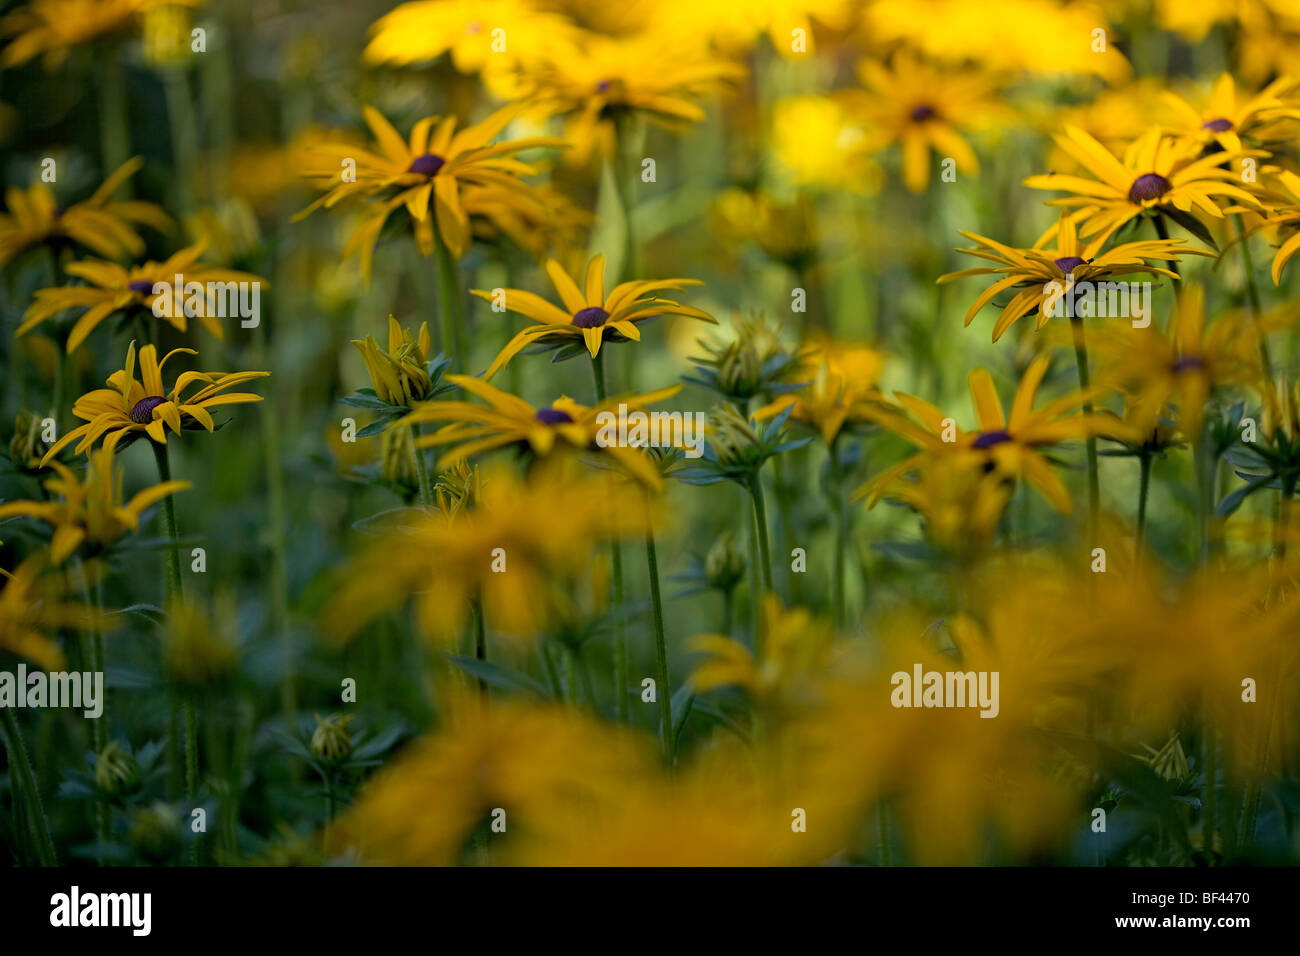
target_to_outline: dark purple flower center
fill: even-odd
[[[995,430],[982,433],[977,437],[973,443],[973,447],[979,449],[987,449],[996,445],[1012,441],[1012,436],[1004,430]]]
[[[612,85],[612,81],[608,79],[601,79],[596,85],[596,91],[599,93],[604,93],[608,91]]]
[[[1140,203],[1157,199],[1169,192],[1172,188],[1170,181],[1159,174],[1152,172],[1140,176],[1132,183],[1128,195],[1129,202]]]
[[[936,115],[933,107],[927,104],[922,104],[913,108],[910,114],[911,121],[919,123],[932,119]]]
[[[154,283],[148,280],[137,280],[129,283],[128,288],[132,291],[144,295],[152,294]]]
[[[1197,356],[1182,356],[1173,364],[1173,372],[1178,373],[1202,369],[1205,368],[1206,363],[1203,357]]]
[[[408,172],[431,177],[437,174],[445,164],[445,159],[435,154],[425,153],[415,158],[409,167]]]
[[[1054,261],[1056,266],[1062,273],[1067,275],[1080,265],[1086,264],[1089,261],[1079,256],[1067,256],[1059,258]]]
[[[1203,130],[1215,132],[1225,132],[1233,129],[1233,123],[1229,120],[1225,118],[1217,118],[1205,121],[1202,125]]]
[[[538,409],[535,414],[535,419],[539,422],[549,425],[569,424],[573,422],[572,417],[565,411],[548,406]]]
[[[162,397],[152,396],[142,399],[134,405],[130,412],[129,416],[133,422],[140,424],[148,424],[153,421],[153,410],[167,400]]]
[[[579,310],[573,316],[572,324],[576,327],[585,329],[598,327],[604,324],[609,315],[607,311],[597,305]]]

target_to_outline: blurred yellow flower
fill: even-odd
[[[874,148],[864,123],[839,100],[826,96],[799,96],[779,100],[773,108],[771,139],[773,154],[786,175],[794,184],[832,190],[845,190],[860,194],[874,194],[880,187],[881,171],[870,155]]]
[[[0,19],[0,36],[15,37],[0,54],[0,69],[18,66],[43,54],[45,69],[50,70],[60,67],[74,48],[129,28],[135,24],[138,15],[166,6],[200,7],[203,0],[32,0],[28,3]]]
[[[115,450],[111,446],[90,452],[84,481],[79,481],[72,471],[56,460],[50,463],[58,474],[44,482],[50,497],[40,501],[13,501],[0,503],[0,520],[14,516],[27,516],[48,524],[55,530],[49,546],[52,563],[59,564],[84,544],[92,553],[111,546],[128,532],[136,530],[143,512],[161,499],[191,487],[191,482],[175,480],[159,483],[142,490],[125,503],[122,470],[114,467]]]
[[[6,191],[7,213],[0,213],[0,266],[5,265],[23,251],[42,244],[56,249],[64,242],[76,243],[103,257],[139,256],[146,246],[136,230],[137,225],[146,225],[165,233],[172,228],[172,220],[156,204],[140,201],[111,201],[111,197],[120,185],[142,167],[143,160],[136,156],[109,176],[90,198],[60,210],[53,193],[44,183],[36,182],[26,191],[13,186]]]
[[[868,412],[870,406],[884,403],[884,398],[877,387],[886,357],[884,353],[864,346],[842,345],[827,342],[815,346],[808,351],[800,369],[791,376],[796,381],[803,380],[807,383],[797,391],[779,397],[751,414],[754,419],[760,421],[775,417],[787,408],[791,409],[790,416],[816,430],[829,446],[847,424],[868,423],[874,420]]]

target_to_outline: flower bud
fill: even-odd
[[[719,536],[707,554],[705,564],[706,579],[711,587],[725,592],[733,589],[743,577],[746,567],[746,558],[737,546],[733,535],[729,530]]]
[[[136,789],[140,781],[139,765],[134,756],[122,748],[115,740],[107,744],[96,757],[94,776],[97,787],[110,797],[129,793]]]
[[[310,742],[310,748],[313,754],[327,764],[336,764],[346,761],[352,752],[353,746],[348,726],[353,718],[349,715],[333,714],[326,718],[315,717],[317,725]]]

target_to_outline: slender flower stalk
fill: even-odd
[[[1144,450],[1139,453],[1140,475],[1136,524],[1136,534],[1135,555],[1140,559],[1145,537],[1146,517],[1152,461],[1152,454],[1148,451]]]
[[[1253,321],[1258,324],[1262,315],[1262,307],[1258,288],[1254,272],[1253,259],[1240,214],[1234,214],[1232,218],[1244,274],[1248,301]],[[1258,338],[1261,363],[1265,377],[1269,381],[1273,381],[1273,368],[1269,346],[1266,335],[1260,334]]]
[[[835,625],[842,626],[845,622],[845,569],[848,531],[844,495],[844,481],[843,468],[838,455],[838,434],[829,447],[829,462],[831,477],[829,490],[831,512],[835,526],[835,539],[834,564],[831,584],[832,604]]]
[[[1096,435],[1090,431],[1086,437],[1086,454],[1088,474],[1089,502],[1089,519],[1095,526],[1099,509],[1099,484],[1097,442]],[[1082,319],[1074,315],[1072,309],[1070,318],[1078,376],[1081,390],[1086,393],[1090,391],[1090,383],[1089,362]],[[1090,398],[1082,403],[1082,412],[1087,419],[1093,417],[1093,405]]]
[[[30,832],[41,866],[58,866],[58,860],[38,786],[13,707],[0,707],[0,718],[3,722],[11,767],[15,768],[26,805],[26,816]]]
[[[657,669],[657,697],[660,713],[660,729],[664,756],[670,767],[675,759],[671,707],[671,688],[664,625],[664,621],[655,538],[652,524],[648,523],[645,538],[647,568],[650,586]]]
[[[625,591],[623,560],[621,541],[615,537],[609,544],[611,559],[611,598],[613,606],[615,635],[614,646],[614,681],[615,713],[619,723],[627,723],[630,717],[628,696],[629,662],[623,610]],[[607,399],[607,388],[605,364],[605,354],[603,350],[592,357],[594,391],[597,404],[603,404]]]
[[[165,534],[171,543],[165,552],[164,566],[166,607],[177,607],[183,596],[183,585],[178,541],[179,535],[173,500],[169,497],[162,500],[162,512]],[[187,691],[183,697],[184,750],[185,770],[185,793],[190,804],[196,799],[198,770],[197,715],[193,695]],[[151,440],[160,482],[165,483],[172,480],[167,445]],[[198,865],[198,841],[191,843],[191,864]]]
[[[461,298],[456,262],[444,239],[435,217],[431,217],[434,250],[437,272],[442,338],[442,348],[464,367],[468,358],[464,351],[468,340],[463,304]]]

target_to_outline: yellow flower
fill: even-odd
[[[1222,219],[1224,214],[1216,199],[1234,199],[1256,209],[1260,204],[1252,194],[1232,182],[1239,174],[1223,167],[1248,155],[1242,152],[1219,152],[1203,158],[1197,145],[1177,142],[1155,127],[1142,135],[1127,148],[1120,160],[1085,131],[1067,125],[1064,135],[1055,136],[1056,143],[1086,168],[1095,179],[1063,174],[1033,175],[1024,181],[1031,188],[1064,191],[1074,195],[1048,201],[1048,205],[1081,209],[1081,236],[1099,244],[1132,219],[1153,209],[1157,213],[1168,207],[1190,216]]]
[[[881,176],[879,168],[870,156],[873,146],[862,121],[840,101],[826,96],[798,96],[781,100],[774,106],[771,137],[774,156],[793,184],[833,190],[845,190],[861,194],[873,194],[879,190]]]
[[[808,706],[812,701],[814,679],[824,676],[829,661],[834,631],[831,624],[817,620],[807,608],[784,608],[776,596],[768,595],[763,599],[761,632],[762,664],[757,663],[748,647],[729,637],[717,634],[700,635],[690,640],[690,650],[705,656],[690,673],[689,684],[699,694],[720,687],[740,687],[766,708]]]
[[[626,792],[640,781],[660,774],[651,751],[638,736],[571,709],[496,703],[453,715],[445,727],[416,742],[369,782],[350,811],[334,829],[331,849],[338,853],[354,847],[366,863],[393,865],[450,865],[473,860],[474,831],[489,824],[496,808],[504,808],[510,838],[500,852],[511,858],[572,844],[585,822],[622,802]]]
[[[419,404],[398,426],[434,422],[452,422],[437,432],[416,440],[417,447],[436,447],[457,443],[436,462],[440,470],[479,453],[509,445],[525,447],[541,459],[562,447],[574,451],[600,450],[637,480],[656,490],[663,484],[657,468],[639,448],[600,443],[599,436],[604,426],[602,416],[616,416],[621,405],[631,412],[676,395],[682,386],[673,386],[640,395],[620,395],[588,408],[563,395],[546,407],[536,408],[522,399],[469,375],[449,375],[447,380],[489,403],[490,408],[468,402],[440,401]]]
[[[351,638],[370,620],[413,598],[421,632],[437,645],[450,645],[461,636],[473,600],[480,598],[492,628],[514,638],[533,637],[554,615],[558,606],[572,600],[571,594],[558,593],[565,578],[586,571],[591,553],[604,541],[645,531],[647,516],[639,500],[630,507],[615,507],[610,477],[559,468],[537,469],[526,483],[506,469],[485,474],[472,506],[451,513],[423,512],[383,536],[382,540],[356,557],[341,574],[338,588],[321,617],[322,628],[339,639]]]
[[[817,254],[818,240],[811,200],[806,193],[799,193],[791,202],[782,202],[766,192],[753,192],[733,187],[723,192],[713,203],[714,219],[720,232],[730,238],[751,240],[770,257],[798,271],[814,262]]]
[[[165,388],[161,369],[171,357],[180,353],[198,355],[194,349],[174,349],[159,362],[154,345],[146,345],[139,352],[141,379],[135,377],[136,349],[134,340],[129,347],[124,368],[112,373],[105,383],[111,387],[87,392],[74,403],[73,414],[87,423],[64,434],[47,452],[42,462],[46,464],[64,447],[78,439],[77,454],[85,453],[102,438],[106,447],[114,448],[122,441],[146,436],[156,442],[165,444],[167,428],[178,434],[184,429],[206,428],[211,433],[216,426],[209,410],[219,406],[262,401],[262,397],[252,393],[228,392],[229,388],[257,378],[269,376],[270,372],[250,371],[223,374],[189,371],[181,373],[170,390]],[[187,396],[185,392],[195,383],[202,386]]]
[[[1084,439],[1103,421],[1098,415],[1068,414],[1096,396],[1094,391],[1071,392],[1034,410],[1035,397],[1051,359],[1039,355],[1027,369],[1017,389],[1009,418],[1005,413],[989,372],[977,368],[969,376],[969,386],[980,429],[966,433],[934,405],[904,393],[894,393],[901,407],[870,410],[869,417],[922,450],[896,464],[859,489],[858,495],[868,494],[872,507],[896,482],[933,459],[951,457],[979,465],[985,473],[1001,479],[1025,479],[1059,511],[1070,514],[1073,506],[1067,489],[1041,450],[1064,441]]]
[[[133,26],[138,15],[159,7],[171,5],[198,7],[203,0],[32,0],[0,20],[0,35],[15,37],[0,55],[0,69],[17,66],[43,54],[46,69],[53,70],[64,62],[73,48]]]
[[[1172,91],[1164,93],[1164,102],[1172,112],[1176,122],[1165,124],[1169,131],[1206,147],[1215,144],[1228,153],[1238,153],[1244,149],[1242,139],[1270,139],[1279,132],[1274,126],[1281,121],[1300,119],[1300,100],[1295,99],[1295,92],[1300,80],[1284,76],[1275,80],[1255,95],[1239,99],[1232,74],[1224,72],[1218,78],[1203,105],[1199,109]]]
[[[136,231],[135,225],[147,225],[164,233],[172,227],[172,220],[156,205],[141,201],[110,202],[119,185],[141,168],[143,161],[137,156],[118,169],[88,199],[60,210],[53,193],[44,183],[34,183],[26,192],[14,186],[5,192],[8,212],[0,215],[0,267],[25,250],[40,245],[56,246],[64,242],[77,243],[106,258],[117,258],[124,255],[137,256],[144,251],[144,243]]]
[[[1225,316],[1207,328],[1204,291],[1199,285],[1189,282],[1178,299],[1168,332],[1163,332],[1155,325],[1136,329],[1125,323],[1111,329],[1093,342],[1098,361],[1098,381],[1124,390],[1128,399],[1128,416],[1144,434],[1151,433],[1160,417],[1169,415],[1169,404],[1177,406],[1179,428],[1188,439],[1198,442],[1205,403],[1216,386],[1254,384],[1260,376],[1257,338],[1254,324],[1243,317]]]
[[[863,59],[858,68],[865,91],[849,98],[860,113],[872,123],[878,149],[898,142],[902,151],[903,184],[912,192],[924,192],[931,177],[930,151],[955,160],[958,169],[967,174],[978,173],[978,159],[961,132],[985,126],[999,111],[994,97],[995,85],[986,74],[937,69],[912,56],[899,54],[888,65],[873,59]]]
[[[214,312],[218,311],[208,293],[209,283],[257,283],[266,288],[268,284],[257,276],[244,272],[195,264],[205,248],[201,242],[181,250],[161,263],[150,261],[128,268],[106,261],[85,260],[69,264],[65,270],[68,274],[84,280],[89,284],[42,289],[35,291],[35,300],[26,311],[16,334],[20,336],[65,309],[79,309],[81,313],[68,335],[67,352],[72,353],[99,324],[115,312],[132,309],[153,311],[182,332],[187,331],[189,311],[217,338],[224,338],[224,332]],[[189,309],[186,304],[193,297],[184,290],[191,283],[203,284],[206,307]]]
[[[505,309],[521,314],[540,323],[526,328],[511,339],[494,360],[485,377],[490,378],[524,348],[542,340],[555,337],[581,339],[593,359],[597,356],[604,341],[641,340],[636,323],[661,315],[682,315],[710,322],[717,322],[709,313],[654,295],[663,290],[676,290],[703,283],[690,279],[673,279],[630,281],[616,285],[606,296],[604,282],[605,256],[597,254],[588,262],[582,289],[557,261],[548,260],[544,266],[563,304],[563,309],[532,293],[515,289],[492,291],[472,290],[473,294],[496,305],[498,293]]]
[[[367,64],[411,65],[449,54],[452,65],[460,74],[499,74],[541,57],[549,45],[563,41],[577,30],[566,18],[520,0],[423,0],[401,4],[372,24],[371,38],[362,55]]]
[[[371,335],[364,340],[351,340],[365,362],[376,396],[381,400],[393,405],[408,406],[428,397],[433,388],[433,381],[428,369],[431,346],[427,323],[422,323],[417,336],[413,336],[409,329],[403,329],[394,317],[390,314],[388,350],[382,350]]]
[[[91,607],[62,602],[53,578],[40,578],[43,557],[33,555],[12,571],[0,570],[0,653],[10,653],[28,659],[48,671],[62,670],[65,665],[65,657],[55,638],[47,634],[63,628],[87,628],[105,623]]]
[[[945,552],[968,555],[985,547],[993,540],[999,521],[1014,490],[1014,485],[998,474],[986,471],[982,464],[953,457],[933,457],[920,463],[914,480],[893,482],[881,496],[908,506],[924,519],[924,532],[931,544]]]
[[[960,231],[961,235],[976,243],[976,247],[956,251],[997,263],[996,267],[977,267],[946,274],[938,279],[939,284],[974,275],[998,275],[998,279],[979,295],[965,316],[965,325],[969,325],[981,308],[1003,291],[1018,290],[1002,310],[993,327],[992,338],[995,342],[1023,316],[1037,311],[1035,330],[1042,329],[1053,315],[1067,313],[1064,298],[1077,283],[1103,281],[1118,276],[1136,273],[1159,274],[1178,279],[1178,273],[1149,264],[1150,260],[1178,262],[1181,254],[1214,255],[1207,251],[1185,247],[1183,239],[1149,240],[1124,243],[1099,254],[1103,240],[1095,240],[1084,246],[1079,245],[1073,217],[1063,212],[1056,230],[1057,249],[1017,249],[971,232]]]
[[[326,192],[294,217],[297,221],[323,206],[328,209],[346,200],[377,199],[380,208],[352,235],[344,254],[360,249],[362,273],[368,280],[373,247],[389,215],[404,206],[416,224],[417,237],[431,242],[433,224],[429,215],[432,206],[439,235],[454,258],[459,259],[469,250],[472,226],[461,195],[467,185],[492,190],[505,204],[536,203],[519,177],[534,174],[537,170],[510,155],[534,147],[564,145],[559,139],[540,137],[489,144],[518,113],[517,107],[502,108],[478,124],[456,131],[457,118],[430,116],[417,121],[406,141],[374,107],[365,106],[363,113],[379,152],[344,144],[323,145],[314,151],[313,165],[302,174]]]
[[[565,159],[584,164],[594,155],[608,157],[614,154],[618,124],[632,117],[642,117],[673,130],[705,119],[699,100],[722,90],[743,73],[738,66],[702,48],[697,40],[686,38],[672,50],[665,49],[665,37],[654,31],[621,36],[605,36],[585,32],[569,43],[548,41],[548,54],[543,63],[525,65],[523,78],[538,109],[548,115],[565,115],[564,140],[573,147]]]
[[[857,9],[849,0],[757,0],[740,5],[728,0],[661,0],[655,6],[657,16],[665,22],[662,28],[690,36],[701,35],[728,52],[748,52],[764,37],[769,40],[773,49],[785,58],[795,58],[816,52],[814,22],[839,32],[849,29]],[[803,39],[802,47],[795,49],[795,39]]]
[[[1281,169],[1276,172],[1276,182],[1280,190],[1277,201],[1271,198],[1269,211],[1246,230],[1236,241],[1245,241],[1247,237],[1258,231],[1276,229],[1278,237],[1281,241],[1274,255],[1271,272],[1275,286],[1280,284],[1282,272],[1289,261],[1300,249],[1300,177],[1289,170]]]
[[[79,481],[72,471],[56,460],[50,463],[58,474],[44,482],[50,498],[40,501],[17,501],[0,504],[0,519],[21,515],[34,518],[50,525],[55,530],[50,543],[51,560],[58,565],[84,544],[93,552],[109,547],[130,531],[137,530],[142,512],[161,499],[191,487],[190,482],[174,480],[156,484],[141,491],[124,504],[124,488],[121,469],[114,469],[115,448],[106,447],[90,453],[84,482]]]
[[[787,408],[791,408],[790,417],[814,428],[829,446],[847,423],[867,423],[873,419],[867,412],[868,407],[884,400],[877,387],[885,359],[884,353],[869,348],[825,343],[810,351],[804,361],[802,370],[791,377],[796,380],[804,379],[809,383],[796,392],[781,396],[753,413],[752,417],[759,421],[774,418]]]
[[[234,600],[228,594],[220,594],[211,606],[204,606],[194,600],[176,600],[167,607],[167,627],[164,634],[163,665],[169,679],[184,688],[201,690],[220,683],[235,670],[238,663],[238,622]]]

